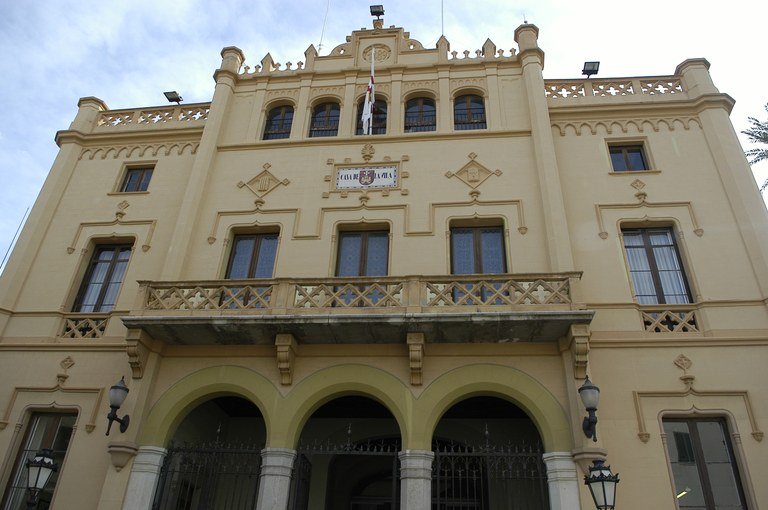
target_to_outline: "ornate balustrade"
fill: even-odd
[[[164,127],[172,127],[177,128],[198,125],[202,125],[207,119],[211,103],[200,103],[196,104],[126,110],[110,110],[101,113],[97,121],[96,130],[108,130],[118,128],[139,128],[149,126],[157,128]]]
[[[700,331],[697,323],[696,308],[692,305],[668,305],[643,305],[640,311],[645,331],[655,333],[694,333]]]
[[[70,314],[64,317],[64,324],[60,336],[61,338],[84,339],[97,339],[103,337],[110,314]]]
[[[545,80],[545,96],[552,100],[562,100],[575,98],[594,97],[641,96],[654,96],[684,94],[681,78],[675,76],[653,77],[606,79],[551,80]]]
[[[174,343],[273,343],[275,334],[291,333],[305,343],[382,343],[405,342],[405,333],[424,332],[428,341],[457,342],[484,341],[552,341],[565,334],[572,323],[589,323],[594,313],[573,302],[572,288],[580,273],[534,274],[465,275],[349,278],[236,280],[170,282],[140,282],[140,292],[135,308],[123,321],[128,328],[142,328],[155,337]]]

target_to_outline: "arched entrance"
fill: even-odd
[[[393,510],[399,507],[398,453],[401,449],[400,432],[397,422],[390,411],[381,404],[369,398],[360,396],[344,396],[330,401],[316,410],[309,419],[302,430],[292,481],[289,508],[295,510]]]
[[[464,509],[481,510],[544,510],[549,508],[546,470],[542,457],[543,450],[541,438],[535,424],[523,410],[509,401],[497,397],[479,396],[466,399],[455,404],[442,417],[434,430],[432,446],[435,457],[433,463],[432,510]]]
[[[170,443],[163,463],[153,506],[153,510],[255,510],[257,501],[261,452],[265,443],[266,429],[262,415],[257,406],[248,400],[235,396],[219,396],[201,403],[187,415],[177,428]]]

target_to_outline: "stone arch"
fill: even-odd
[[[412,431],[413,442],[404,444],[404,448],[430,450],[433,432],[442,415],[456,403],[471,397],[483,395],[498,397],[512,402],[526,412],[537,427],[546,451],[570,451],[573,447],[573,439],[571,429],[565,410],[551,392],[531,376],[517,369],[493,364],[477,364],[454,369],[440,376],[427,387],[414,406],[413,422],[418,428]]]
[[[274,431],[272,424],[275,405],[279,398],[275,387],[266,377],[252,370],[240,366],[226,365],[206,368],[190,374],[177,381],[156,401],[150,410],[137,437],[138,444],[145,446],[151,445],[165,447],[180,423],[190,411],[203,402],[219,396],[234,395],[250,400],[258,407],[264,417],[268,444]]]
[[[314,412],[324,404],[338,397],[349,395],[357,395],[370,398],[378,402],[388,409],[397,422],[404,445],[409,431],[407,425],[407,410],[410,406],[408,390],[404,383],[393,375],[378,368],[356,364],[346,364],[323,369],[302,380],[288,395],[280,405],[280,414],[274,417],[273,426],[273,434],[269,435],[268,446],[275,447],[295,448],[298,443],[303,427]]]

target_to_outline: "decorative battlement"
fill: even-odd
[[[200,103],[171,107],[160,107],[123,110],[108,110],[100,113],[96,121],[96,129],[108,129],[126,126],[134,127],[143,126],[151,126],[156,128],[162,125],[169,127],[185,127],[189,125],[202,125],[207,119],[210,108],[210,103]]]
[[[681,95],[685,94],[682,80],[680,76],[658,76],[654,77],[620,78],[566,80],[545,80],[545,94],[548,99],[556,100],[589,97],[609,97],[643,95],[651,96],[670,95]]]

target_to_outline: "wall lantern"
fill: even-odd
[[[123,403],[129,391],[126,385],[123,376],[121,380],[111,387],[109,391],[109,403],[111,410],[107,417],[109,422],[106,434],[108,436],[113,422],[116,421],[120,424],[120,432],[124,433],[127,429],[129,425],[129,416],[125,415],[122,419],[117,416],[117,411]]]
[[[584,62],[584,66],[582,72],[582,74],[587,76],[588,79],[593,75],[597,74],[599,69],[600,61],[587,61],[589,62]]]
[[[614,475],[611,471],[609,466],[605,466],[603,460],[595,459],[589,469],[589,474],[585,476],[585,483],[588,487],[598,510],[613,510],[615,506],[616,486],[620,482],[618,473]]]
[[[164,92],[164,94],[166,98],[169,102],[176,102],[178,105],[184,99],[175,91],[166,91],[168,92]]]
[[[583,419],[582,427],[586,437],[591,438],[597,442],[596,429],[597,420],[596,413],[598,406],[600,389],[592,383],[587,376],[584,383],[578,390],[581,400],[589,415]]]
[[[53,458],[51,449],[41,449],[32,460],[28,460],[26,464],[28,472],[28,476],[27,487],[29,494],[27,501],[27,507],[31,509],[37,508],[39,497],[40,494],[47,484],[51,476],[58,468]]]

